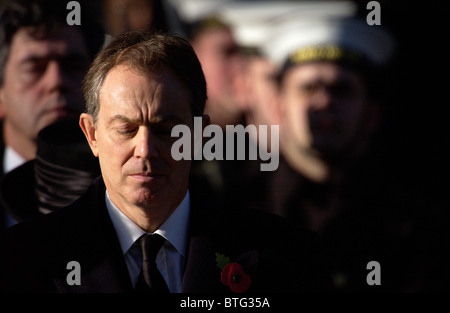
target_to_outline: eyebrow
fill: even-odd
[[[19,62],[22,64],[37,62],[44,60],[56,59],[59,60],[83,61],[88,61],[88,57],[85,55],[81,53],[69,53],[71,54],[61,55],[53,54],[47,55],[40,55],[34,54],[27,56]]]
[[[178,116],[174,114],[166,114],[168,115],[161,116],[157,116],[152,118],[149,123],[154,124],[166,122],[172,122],[176,124],[182,124],[184,121]],[[131,118],[127,116],[121,114],[117,114],[110,118],[108,122],[108,126],[110,126],[113,122],[117,121],[121,121],[128,124],[140,124],[141,122],[142,121],[138,118]]]

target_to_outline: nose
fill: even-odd
[[[65,92],[68,87],[68,78],[61,65],[57,60],[51,60],[48,64],[46,69],[44,81],[47,86],[49,91],[52,92],[58,90]]]
[[[310,109],[314,111],[322,111],[327,110],[330,108],[333,98],[332,94],[330,92],[327,88],[323,87],[321,88],[320,88],[311,96],[310,101]]]
[[[144,126],[140,126],[137,133],[135,137],[135,147],[134,156],[138,158],[147,159],[153,159],[159,157],[159,151],[157,147],[157,143],[158,139],[151,131],[148,127]]]

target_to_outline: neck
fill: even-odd
[[[4,122],[3,131],[5,144],[9,146],[27,161],[34,159],[36,156],[37,145],[35,140],[32,140],[24,134],[16,130],[11,123],[6,120]]]
[[[115,193],[108,189],[108,195],[112,203],[126,216],[143,230],[149,233],[155,232],[170,216],[182,201],[184,199],[185,193],[181,198],[178,196],[174,196],[172,201],[167,201],[149,204],[147,205],[137,205],[129,202],[120,195]]]
[[[330,169],[326,163],[318,157],[307,151],[303,151],[289,140],[280,140],[280,146],[281,152],[289,165],[292,168],[297,172],[304,176],[308,179],[316,183],[325,183],[329,179],[330,175]]]
[[[330,183],[335,184],[341,184],[346,178],[349,167],[357,160],[352,153],[352,150],[349,149],[347,153],[341,153],[341,157],[335,156],[332,158],[326,158],[322,155],[312,149],[305,148],[298,145],[286,134],[280,131],[280,151],[291,168],[312,182],[320,184]]]
[[[121,211],[126,215],[137,225],[146,232],[151,233],[155,232],[168,218],[172,213],[176,208],[165,209],[167,210],[161,210],[161,212],[153,212],[149,213],[148,210],[139,207],[131,208],[128,207],[124,209],[120,208]]]
[[[226,125],[236,125],[242,123],[243,115],[242,111],[236,110],[232,110],[231,105],[228,107],[217,104],[212,105],[210,104],[205,106],[205,114],[209,115],[211,119],[211,123],[214,124],[219,125],[222,129],[226,130]]]

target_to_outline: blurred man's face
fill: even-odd
[[[254,116],[259,120],[254,123],[265,125],[274,124],[279,124],[275,111],[277,90],[276,77],[278,69],[276,65],[264,57],[256,56],[254,57],[250,57],[247,62],[247,83],[248,88],[247,93],[249,98],[248,102],[250,105],[250,109]]]
[[[236,107],[240,106],[240,92],[238,84],[242,83],[243,75],[243,59],[239,52],[237,44],[231,31],[225,28],[219,28],[205,31],[196,37],[192,44],[201,63],[207,83],[208,101],[207,105],[219,106],[226,110],[236,110]]]
[[[80,31],[67,26],[49,38],[37,39],[31,36],[28,28],[19,29],[13,38],[4,73],[4,82],[0,89],[0,100],[1,114],[5,119],[5,126],[9,135],[13,134],[13,141],[36,141],[38,132],[46,126],[62,118],[77,116],[81,113],[84,107],[84,101],[81,89],[81,83],[86,70],[89,64],[89,58],[86,45]],[[14,145],[14,142],[7,142],[11,138],[6,137],[7,144]]]
[[[140,29],[148,31],[153,31],[152,27],[155,19],[155,14],[162,14],[162,12],[155,12],[154,5],[155,7],[154,1],[150,0],[104,0],[103,4],[105,23],[108,32],[114,37],[124,31]]]
[[[145,212],[146,215],[158,220],[165,220],[186,195],[190,165],[190,161],[185,160],[175,161],[171,155],[171,148],[177,137],[171,138],[172,128],[178,124],[187,125],[192,131],[193,119],[190,109],[190,94],[187,88],[168,70],[159,75],[143,75],[132,70],[126,65],[115,66],[107,75],[100,92],[98,120],[94,128],[91,114],[82,114],[81,123],[94,154],[99,158],[103,178],[111,201],[129,217]]]
[[[313,150],[327,156],[334,156],[347,150],[356,144],[355,139],[364,128],[364,120],[367,103],[365,86],[362,79],[357,72],[333,63],[322,62],[299,65],[288,70],[283,81],[280,93],[280,103],[282,110],[283,131],[288,131],[292,139],[300,149]]]

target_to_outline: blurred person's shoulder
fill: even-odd
[[[105,191],[100,182],[101,176],[91,184],[86,193],[70,205],[54,211],[50,213],[37,216],[33,219],[27,220],[12,226],[4,231],[3,247],[18,246],[42,247],[53,241],[61,241],[60,233],[69,232],[71,227],[80,227],[79,222],[84,220],[83,224],[88,224],[92,217],[96,215],[97,210],[92,210],[92,204],[98,201],[99,192]]]
[[[44,215],[40,215],[33,219],[27,220],[14,225],[5,230],[0,241],[0,291],[17,292],[55,292],[57,287],[52,281],[52,273],[66,269],[66,267],[67,251],[83,248],[93,234],[92,229],[98,228],[103,229],[98,223],[97,214],[92,205],[93,197],[97,198],[102,185],[93,183],[86,193],[72,204],[68,206]]]
[[[193,236],[200,235],[213,240],[214,246],[220,249],[219,253],[226,255],[235,260],[245,260],[244,263],[252,258],[255,265],[255,277],[265,277],[264,281],[258,281],[258,287],[265,291],[290,292],[304,291],[309,292],[333,291],[333,287],[328,265],[327,252],[321,236],[313,231],[296,226],[284,217],[256,208],[247,207],[243,202],[231,207],[221,206],[214,206],[211,201],[204,207],[196,205],[197,201],[194,191],[191,198],[191,228],[196,232]]]
[[[239,198],[232,204],[219,197],[208,194],[209,191],[198,185],[193,186],[191,185],[189,189],[191,196],[191,204],[193,220],[191,221],[195,224],[200,223],[211,226],[216,232],[221,231],[225,233],[230,238],[234,237],[245,238],[241,241],[261,241],[268,242],[269,236],[271,241],[280,240],[289,242],[289,246],[292,247],[292,240],[305,244],[312,242],[320,241],[320,236],[316,233],[305,228],[299,227],[284,217],[267,211],[262,209],[258,206],[251,206],[245,201],[239,201]],[[283,245],[277,245],[278,249],[283,249]]]

